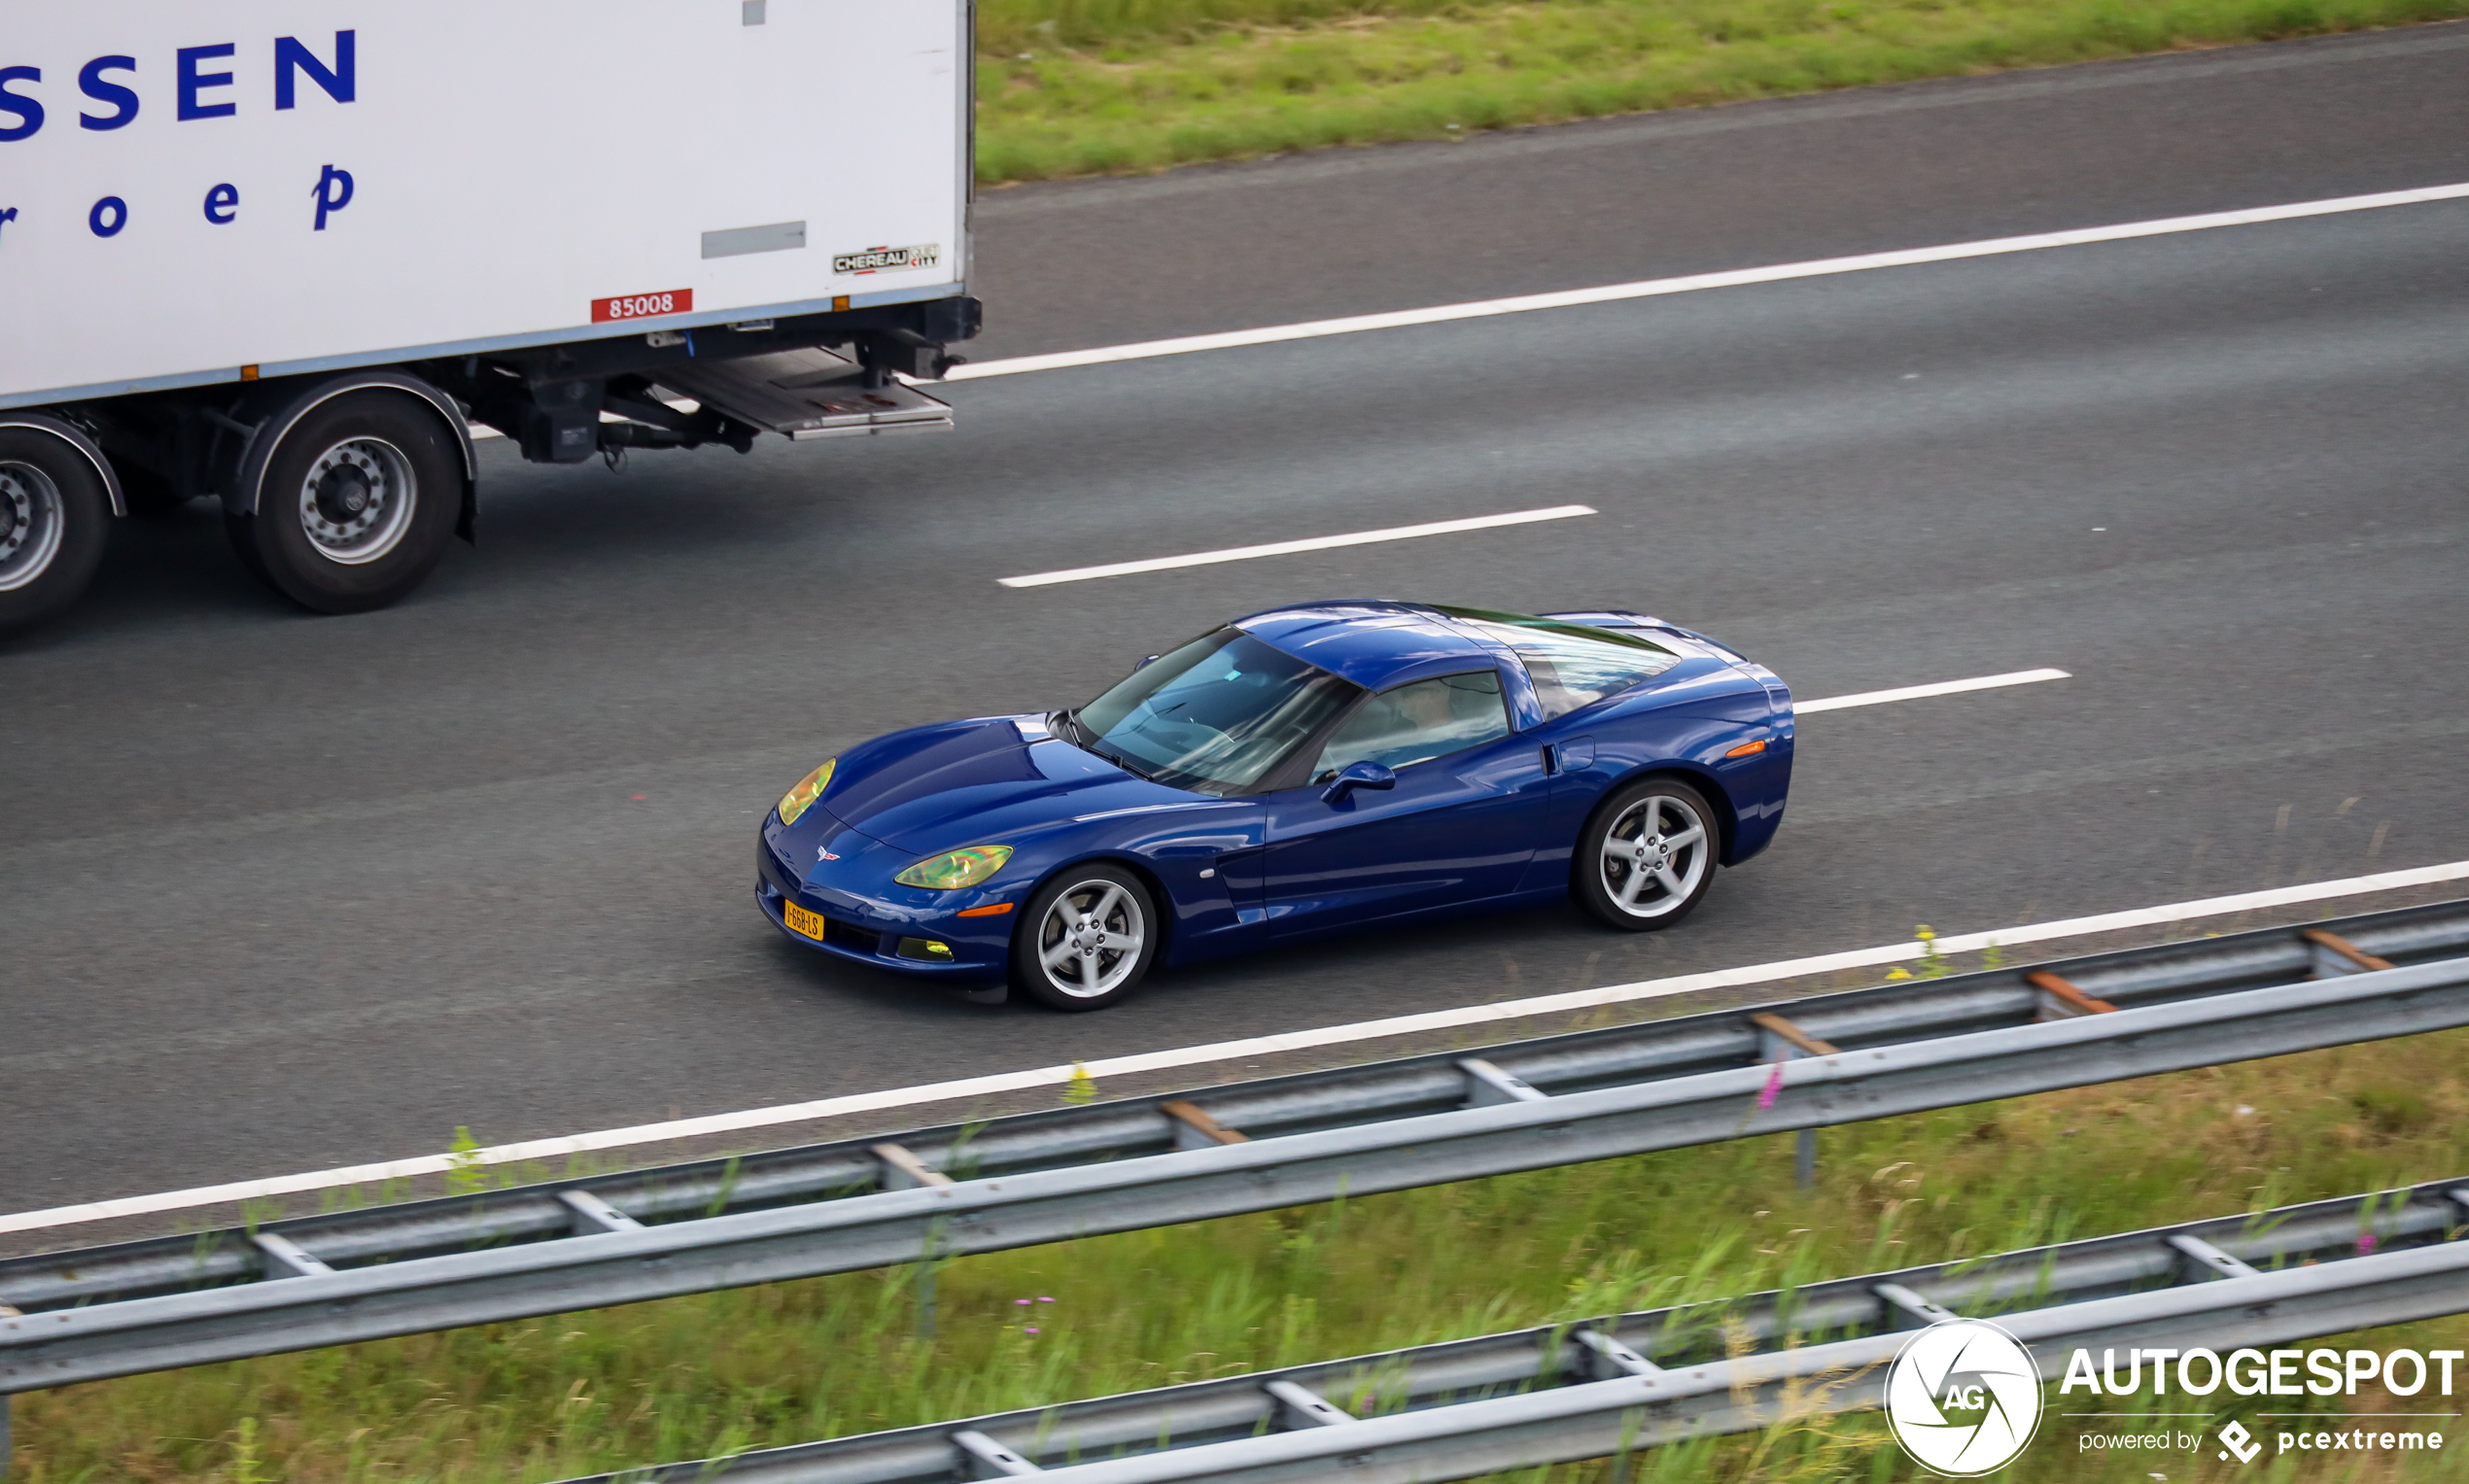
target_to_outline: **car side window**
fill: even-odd
[[[1313,771],[1314,781],[1324,781],[1351,762],[1372,761],[1396,769],[1449,754],[1509,735],[1511,731],[1498,672],[1485,669],[1409,683],[1375,695],[1364,701],[1328,741]]]
[[[1637,684],[1677,665],[1681,656],[1646,642],[1632,647],[1582,638],[1532,632],[1517,634],[1512,641],[1532,681],[1546,721],[1550,720]]]

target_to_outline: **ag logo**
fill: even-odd
[[[2034,1435],[2041,1411],[2040,1380],[2027,1348],[2001,1328],[1983,1321],[1962,1320],[1937,1323],[1916,1333],[1896,1355],[1886,1380],[1886,1411],[1891,1430],[1905,1452],[1923,1467],[1942,1474],[1967,1478],[1997,1470],[2019,1455]]]

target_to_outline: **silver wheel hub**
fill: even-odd
[[[344,565],[360,565],[378,560],[399,546],[409,527],[417,500],[416,480],[406,457],[392,443],[371,436],[337,441],[312,463],[299,491],[298,511],[303,531],[322,556]]]
[[[30,583],[47,569],[57,553],[64,535],[65,504],[53,480],[32,464],[0,463],[0,591],[13,590]]]
[[[1603,888],[1615,906],[1627,915],[1652,918],[1675,912],[1692,896],[1711,867],[1710,833],[1695,808],[1674,795],[1650,795],[1628,806],[1611,822],[1600,843],[1600,870]]]
[[[1056,897],[1040,923],[1037,945],[1041,969],[1052,987],[1077,999],[1106,994],[1123,984],[1139,965],[1146,927],[1138,903],[1119,883],[1101,880],[1077,883]]]

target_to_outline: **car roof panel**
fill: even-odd
[[[1237,620],[1235,626],[1283,651],[1368,689],[1379,690],[1395,679],[1448,659],[1488,665],[1496,660],[1495,651],[1435,611],[1413,604],[1383,601],[1346,601],[1283,606]]]

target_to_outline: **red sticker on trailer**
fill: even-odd
[[[592,300],[592,322],[596,324],[625,321],[688,312],[693,309],[693,294],[690,288]]]

